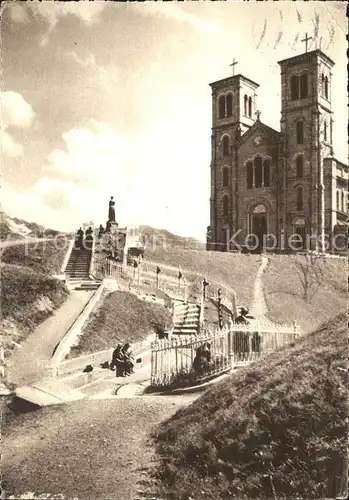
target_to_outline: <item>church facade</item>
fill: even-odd
[[[331,88],[333,61],[319,49],[280,61],[281,77],[281,109],[280,132],[262,123],[256,100],[259,84],[240,74],[211,83],[212,101],[210,225],[207,229],[207,250],[256,250],[271,249],[277,251],[313,249],[328,250],[335,246],[345,250],[347,229],[348,166],[335,159],[333,147],[333,113],[331,103]]]

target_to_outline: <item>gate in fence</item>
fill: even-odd
[[[154,387],[180,387],[188,385],[193,385],[208,378],[224,373],[230,369],[229,346],[228,330],[223,330],[213,334],[209,334],[197,336],[188,336],[187,338],[173,337],[167,340],[154,341],[151,345],[151,385]]]
[[[298,339],[300,333],[298,325],[289,326],[285,325],[279,326],[264,324],[254,326],[233,324],[227,327],[213,331],[207,330],[203,335],[167,339],[151,343],[151,383],[152,387],[172,388],[198,384],[228,371],[233,368],[246,365],[277,350],[286,346]]]
[[[230,338],[229,346],[230,346],[232,368],[233,367],[245,365],[261,357],[269,354],[288,345],[298,339],[300,335],[300,331],[299,327],[296,323],[292,326],[288,325],[276,325],[265,323],[254,325],[243,325],[232,323],[229,334]]]

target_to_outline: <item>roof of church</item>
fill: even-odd
[[[235,81],[239,81],[237,80],[242,79],[250,83],[257,88],[258,86],[259,88],[259,84],[246,77],[241,74],[236,75],[232,76],[213,82],[209,84],[212,88],[212,86],[217,86],[218,84],[225,85],[229,83],[233,83]]]
[[[293,65],[291,64],[296,64],[303,60],[310,58],[316,54],[317,55],[321,55],[326,61],[332,65],[335,65],[335,62],[331,59],[323,52],[319,49],[315,49],[315,50],[307,52],[279,61],[278,62],[279,65],[288,64]]]
[[[280,132],[266,125],[259,120],[256,120],[252,126],[243,134],[237,142],[238,143],[242,142],[244,140],[250,135],[254,133],[258,128],[263,129],[269,134],[272,135],[276,136],[277,139],[279,139],[281,134]]]

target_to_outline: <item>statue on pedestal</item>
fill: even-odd
[[[109,202],[108,222],[115,222],[115,201],[113,200],[113,196],[111,196],[111,198]]]

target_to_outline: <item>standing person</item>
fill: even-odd
[[[126,375],[130,375],[130,374],[134,373],[134,359],[132,349],[130,344],[126,343],[122,349],[122,353],[124,358],[125,370]]]
[[[104,229],[102,224],[100,224],[99,229],[98,237],[101,238],[104,233]]]
[[[115,365],[116,369],[116,377],[125,377],[125,362],[123,353],[122,348],[122,344],[118,344],[112,355],[112,359],[110,367],[113,368]]]
[[[76,239],[78,248],[82,248],[83,242],[84,232],[81,227],[80,227],[76,234],[77,234],[77,238]]]
[[[86,230],[85,244],[85,248],[88,249],[92,250],[93,246],[93,230],[91,226]]]

